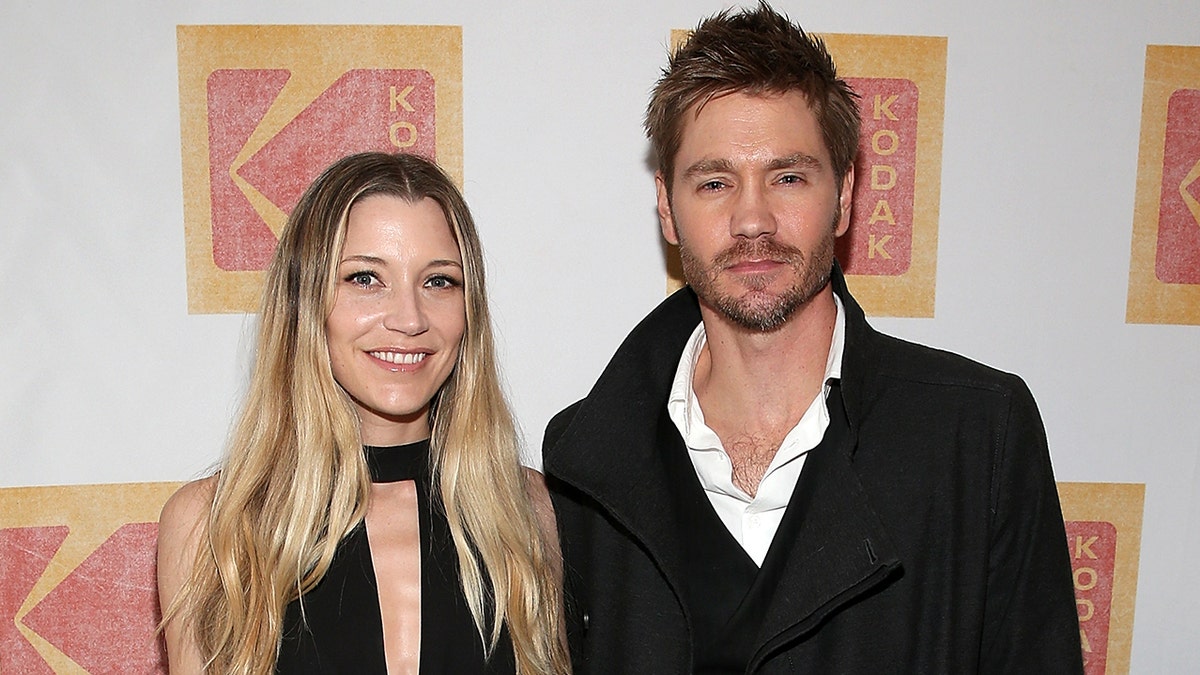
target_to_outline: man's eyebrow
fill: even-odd
[[[691,178],[700,175],[715,173],[729,172],[733,172],[733,165],[728,159],[715,158],[717,159],[702,159],[694,163],[685,169],[682,175],[687,178]]]
[[[768,170],[772,171],[791,168],[808,169],[812,170],[819,169],[823,166],[821,161],[817,158],[811,155],[801,152],[772,160],[768,165]]]
[[[790,155],[773,159],[767,165],[767,170],[774,171],[785,169],[801,169],[816,170],[822,168],[823,164],[819,158],[806,153],[798,152]],[[702,159],[689,166],[683,171],[682,176],[687,178],[714,173],[726,173],[735,171],[733,165],[729,160],[720,158]]]

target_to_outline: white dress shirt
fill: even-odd
[[[732,464],[718,436],[706,423],[693,386],[695,366],[707,339],[703,322],[696,328],[683,351],[670,393],[667,412],[682,436],[700,483],[721,521],[757,565],[761,566],[781,521],[808,452],[820,443],[829,424],[829,415],[826,402],[830,378],[840,378],[845,334],[845,318],[841,301],[835,294],[836,318],[821,392],[810,404],[798,423],[786,435],[759,484],[757,494],[753,498],[733,483]]]

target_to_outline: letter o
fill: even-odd
[[[1098,574],[1094,568],[1086,567],[1082,567],[1074,571],[1074,585],[1077,590],[1086,591],[1093,589],[1098,584]],[[1089,579],[1086,583],[1081,579],[1086,575]]]
[[[398,121],[390,125],[389,130],[389,140],[396,148],[407,148],[413,146],[416,142],[418,135],[417,129],[412,123],[405,121]],[[397,132],[401,129],[407,130],[407,138],[402,140]]]
[[[872,149],[879,155],[885,156],[893,154],[898,150],[899,144],[899,138],[895,131],[887,129],[882,129],[873,134],[872,139]],[[889,142],[887,148],[881,147],[880,141],[886,137]]]

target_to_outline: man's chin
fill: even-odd
[[[751,292],[738,297],[724,296],[715,298],[713,302],[701,301],[712,313],[733,326],[754,333],[765,333],[772,332],[783,326],[795,311],[796,306],[783,297],[762,292]]]

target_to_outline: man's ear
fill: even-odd
[[[854,173],[854,167],[852,163],[843,179],[839,195],[840,216],[835,228],[835,236],[839,237],[845,234],[849,227],[853,197]]]
[[[666,180],[660,170],[655,175],[655,181],[657,200],[657,207],[662,235],[667,242],[673,245],[679,245],[679,240],[671,209]]]

